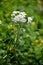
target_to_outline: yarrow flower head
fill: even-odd
[[[18,21],[22,22],[26,22],[26,13],[24,12],[17,11],[13,11],[13,14],[12,12],[11,17],[12,21],[16,22],[20,22]]]
[[[14,21],[14,22],[26,22],[27,21],[27,23],[31,23],[33,19],[33,16],[29,17],[26,19],[26,13],[25,12],[20,12],[20,11],[13,11],[11,15],[11,19],[12,19],[12,21]],[[28,20],[28,21],[27,20]]]

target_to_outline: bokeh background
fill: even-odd
[[[43,65],[43,0],[0,0],[0,19],[2,22],[2,24],[0,24],[0,65],[31,65],[29,64],[34,65]],[[29,24],[25,24],[21,23],[18,24],[17,22],[17,24],[11,21],[11,13],[14,11],[22,11],[26,12],[28,18],[29,15],[29,17],[34,16],[33,23]],[[19,31],[23,29],[20,28],[24,27],[26,30],[26,32],[21,31],[24,32],[22,34],[18,34]],[[16,43],[15,41],[15,36],[17,39]],[[28,37],[28,33],[30,36],[31,37]],[[22,36],[22,40],[21,38]],[[19,40],[20,38],[20,42]]]

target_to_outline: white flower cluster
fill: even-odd
[[[13,11],[11,15],[11,17],[12,21],[17,22],[26,22],[27,21],[26,18],[26,13],[24,12],[17,11]],[[31,22],[33,19],[33,17],[28,17],[27,20],[28,18],[28,23],[32,23]]]
[[[17,11],[13,11],[13,14],[12,12],[11,17],[12,21],[17,22],[26,22],[25,16],[26,18],[26,13],[24,12]]]

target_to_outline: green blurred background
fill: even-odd
[[[43,65],[43,0],[0,0],[0,19],[2,22],[2,24],[0,26],[0,65]],[[26,32],[21,35],[17,35],[19,34],[17,32],[22,29],[20,27],[17,22],[17,26],[16,24],[13,23],[15,22],[12,22],[10,17],[12,12],[15,11],[22,11],[26,12],[28,18],[28,16],[31,17],[29,16],[34,16],[34,18],[33,22],[35,22],[35,27],[33,24],[33,26],[29,24],[25,24],[24,26],[24,24],[20,24],[22,28],[23,25],[26,30]],[[16,37],[18,36],[19,39],[22,35],[22,39],[21,40],[23,41],[19,41],[17,38],[16,45],[14,40],[15,38]],[[30,34],[30,38],[28,38],[27,34]],[[25,41],[25,45],[24,43]],[[21,46],[20,44],[21,42]],[[33,33],[35,34],[32,34]]]

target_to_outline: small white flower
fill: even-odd
[[[0,19],[0,24],[2,24],[2,21]]]
[[[26,19],[22,19],[19,21],[23,22],[26,22]]]
[[[28,23],[31,23],[33,19],[33,17],[28,17]]]
[[[14,14],[20,13],[20,11],[13,11]]]
[[[21,13],[18,11],[13,11],[11,15],[12,16],[17,16],[15,15]]]
[[[11,14],[11,18],[13,16],[15,16],[15,14]]]
[[[25,14],[27,13],[23,12],[18,13],[24,17],[27,15]]]

